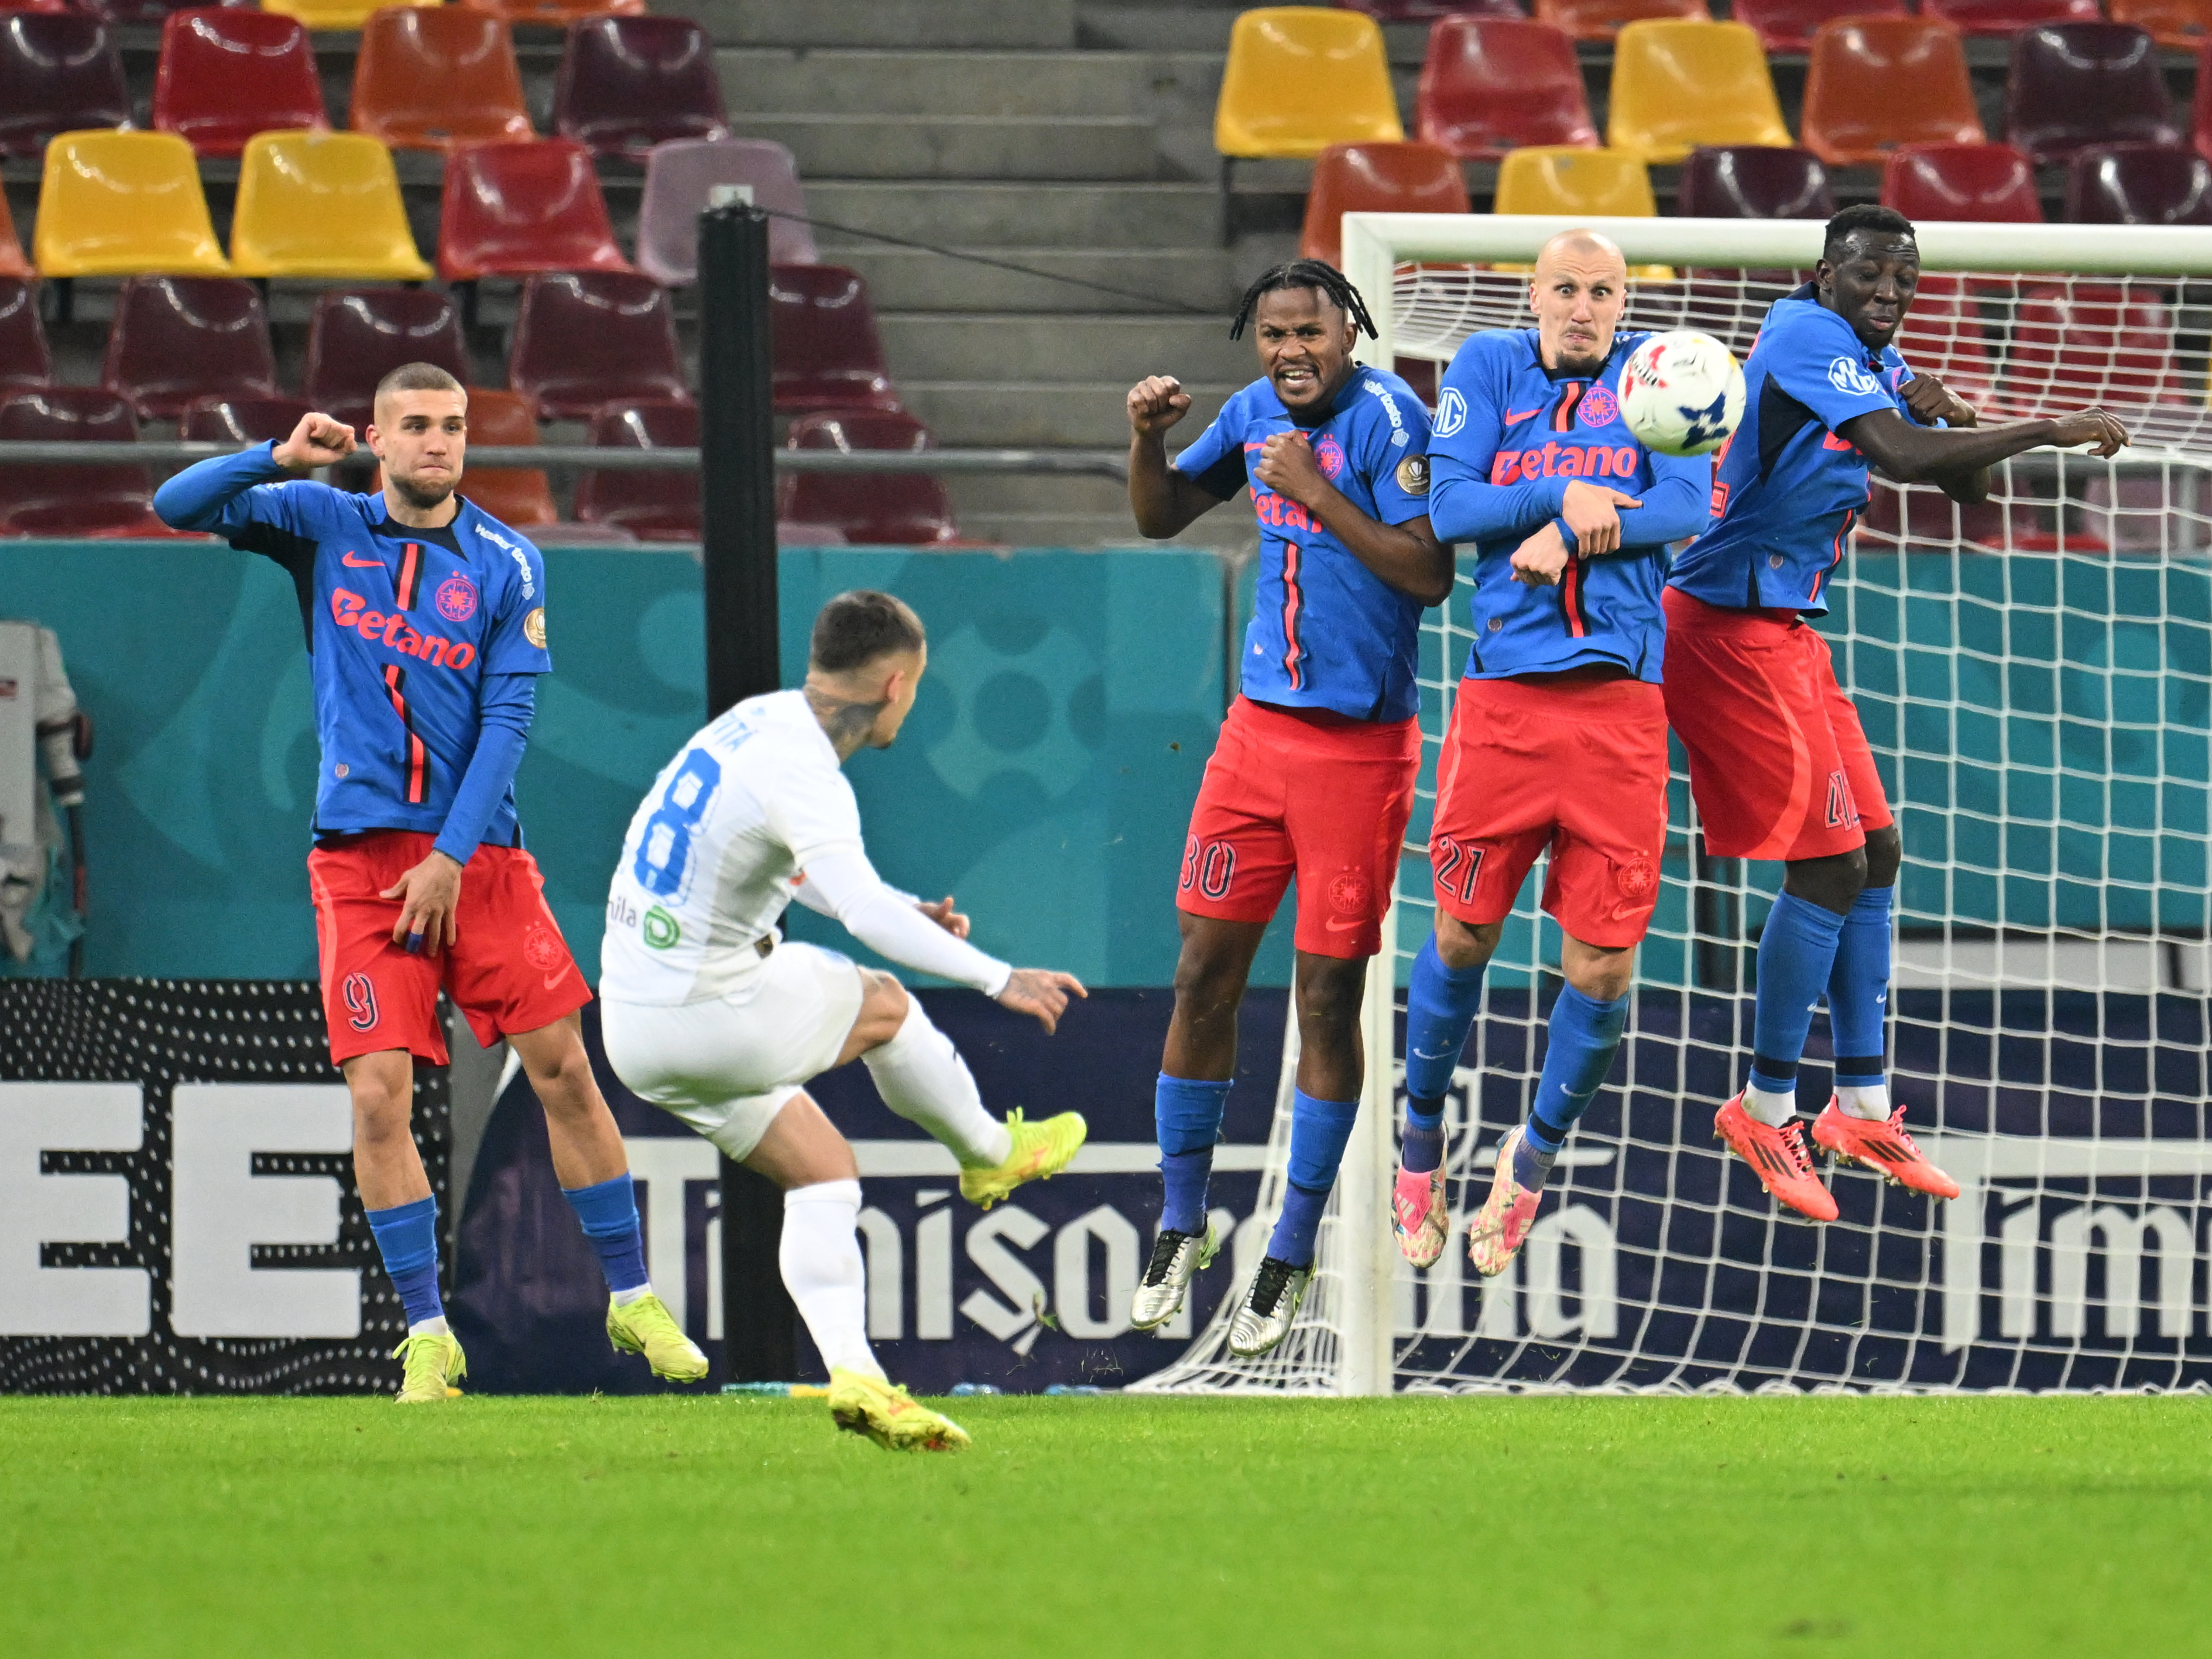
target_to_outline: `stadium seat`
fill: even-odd
[[[1527,146],[1597,146],[1600,140],[1591,117],[1573,42],[1549,23],[1482,16],[1450,16],[1437,21],[1431,29],[1417,94],[1416,130],[1420,140],[1462,159],[1492,160],[1512,148]]]
[[[1652,163],[1677,162],[1698,145],[1792,145],[1757,36],[1739,23],[1667,20],[1630,22],[1616,36],[1608,112],[1607,147],[1636,154]]]
[[[2175,318],[2157,288],[2119,283],[2051,282],[2024,284],[2013,321],[2011,342],[2003,364],[2002,395],[2010,407],[2022,415],[2050,414],[2096,404],[2185,402],[2186,397],[2174,358]]]
[[[570,24],[556,82],[552,110],[553,128],[562,136],[584,143],[597,154],[626,154],[641,159],[655,144],[673,140],[714,140],[731,135],[711,41],[702,25],[684,18],[596,16]]]
[[[211,4],[225,8],[253,9],[257,0],[74,0],[73,9],[100,18],[112,25],[124,23],[161,24],[173,12],[202,4]],[[50,9],[43,5],[35,9]]]
[[[1656,206],[1645,164],[1638,155],[1618,150],[1535,147],[1510,152],[1500,164],[1493,209],[1500,214],[1556,215],[1577,217],[1656,215]]]
[[[1915,372],[1933,374],[1977,409],[1992,409],[1997,402],[1997,373],[1989,337],[1972,284],[1966,278],[1939,273],[1923,273],[1896,343]]]
[[[0,14],[17,12],[51,14],[68,13],[78,9],[65,0],[0,0]]]
[[[1626,24],[1651,20],[1711,21],[1705,0],[1534,0],[1534,15],[1540,21],[1560,28],[1578,41],[1611,40]]]
[[[151,512],[152,481],[140,464],[56,466],[35,463],[0,464],[0,535],[108,537],[171,535]],[[20,391],[0,398],[0,442],[29,441],[112,442],[135,445],[139,433],[129,402],[102,388],[50,386]]]
[[[786,473],[778,481],[777,521],[831,526],[847,543],[921,545],[957,541],[958,530],[950,498],[936,476],[920,473],[850,475]],[[928,431],[917,419],[905,413],[843,411],[807,415],[793,422],[785,445],[793,450],[917,451],[934,447]]]
[[[645,0],[460,0],[472,9],[484,11],[509,22],[559,27],[579,19],[609,14],[629,15],[642,15],[647,9]]]
[[[890,380],[863,280],[853,270],[832,265],[776,266],[770,269],[774,404],[781,412],[858,408],[896,410],[902,407]]]
[[[2058,165],[2085,147],[2123,142],[2180,143],[2185,138],[2173,116],[2158,48],[2148,32],[2131,26],[2102,22],[2075,22],[2027,28],[2014,37],[2006,88],[2007,138],[2040,165]]]
[[[690,396],[678,349],[673,307],[667,291],[644,275],[598,272],[533,275],[526,282],[520,302],[508,367],[510,383],[544,420],[583,420],[607,403],[686,400]]]
[[[27,277],[33,274],[33,268],[24,253],[3,193],[0,191],[0,277]]]
[[[459,6],[390,9],[374,14],[364,27],[352,85],[349,124],[395,148],[448,150],[471,143],[529,140],[534,136],[509,28],[501,19]]]
[[[1236,17],[1214,121],[1215,148],[1225,157],[1313,157],[1332,143],[1403,140],[1405,135],[1398,114],[1380,29],[1372,19],[1357,13],[1308,7],[1273,7],[1245,11]]]
[[[2009,37],[2026,28],[2052,23],[2098,20],[2100,15],[2099,0],[1922,0],[1921,15],[1948,22],[1964,33],[1973,35]]]
[[[0,13],[0,155],[36,155],[57,133],[128,124],[132,112],[121,59],[106,23],[82,14]]]
[[[2148,30],[2162,46],[2195,51],[2212,34],[2212,0],[2112,0],[2108,11],[2112,21],[2131,24]]]
[[[1382,22],[1430,22],[1455,17],[1477,16],[1517,18],[1526,15],[1517,0],[1336,0],[1340,8],[1363,13]]]
[[[385,373],[408,362],[428,361],[447,370],[465,384],[471,378],[459,317],[447,295],[428,289],[360,289],[328,292],[319,296],[312,313],[304,379],[304,394],[314,406],[360,429],[368,423],[374,388]]]
[[[655,146],[647,158],[637,235],[637,266],[666,287],[689,286],[696,276],[697,215],[708,206],[713,188],[725,185],[750,185],[757,206],[797,218],[771,217],[768,229],[770,259],[775,264],[813,264],[818,257],[794,158],[787,148],[771,140],[728,139],[712,141],[673,141]]]
[[[439,271],[450,281],[545,271],[631,269],[616,242],[589,151],[571,141],[486,143],[456,150],[447,161],[438,248]]]
[[[1835,211],[1835,201],[1827,174],[1818,158],[1807,150],[1760,146],[1715,146],[1694,149],[1684,161],[1678,184],[1676,213],[1686,217],[1771,219],[1828,219]]]
[[[249,9],[207,8],[173,12],[164,25],[152,100],[152,125],[185,137],[199,156],[236,157],[253,134],[271,129],[325,130],[329,127],[314,57],[306,29],[295,20]]]
[[[1300,255],[1340,265],[1341,215],[1351,211],[1469,213],[1469,198],[1458,162],[1443,150],[1425,142],[1342,144],[1328,148],[1316,159],[1307,200]]]
[[[351,31],[363,29],[375,12],[389,6],[422,7],[441,4],[441,0],[261,0],[262,9],[293,17],[310,29],[322,31]]]
[[[1916,220],[1996,222],[2039,222],[2044,217],[2033,163],[2021,151],[2002,143],[1919,144],[1893,151],[1887,160],[1881,201]]]
[[[390,153],[379,141],[362,133],[261,132],[247,142],[241,163],[230,247],[234,269],[244,275],[422,281],[434,272],[416,250]]]
[[[228,275],[230,269],[215,237],[191,146],[172,133],[90,131],[58,135],[47,145],[34,231],[33,260],[45,277],[141,274]]]
[[[559,518],[545,471],[524,468],[480,468],[467,466],[461,491],[476,506],[507,524],[524,529],[550,524]],[[471,445],[536,446],[539,441],[537,420],[526,398],[510,391],[471,386],[467,394],[468,438]]]
[[[1804,143],[1832,167],[1877,164],[1892,150],[1916,143],[1978,144],[1984,140],[1960,33],[1942,23],[1909,17],[1853,17],[1822,25],[1812,44],[1802,116]]]
[[[197,398],[274,397],[277,391],[274,352],[265,308],[254,284],[234,278],[141,276],[126,282],[117,300],[100,376],[102,385],[130,399],[141,420],[173,420]]]
[[[280,397],[240,398],[217,397],[198,399],[186,408],[179,421],[179,437],[185,440],[246,445],[285,439],[311,408],[305,400]]]
[[[2189,147],[2132,144],[2099,147],[2077,152],[2069,164],[2063,215],[2067,222],[2144,225],[2212,225],[2212,162]]]
[[[701,521],[699,475],[695,471],[623,470],[585,470],[579,475],[575,497],[576,517],[582,522],[613,525],[646,541],[695,541],[699,539]],[[595,445],[635,449],[696,446],[699,442],[698,407],[690,403],[663,402],[608,406],[592,420],[589,441]]]
[[[1735,0],[1729,9],[1732,19],[1753,28],[1768,55],[1808,53],[1817,30],[1839,18],[1902,17],[1910,15],[1903,0]]]
[[[46,383],[52,377],[51,354],[39,313],[36,282],[16,275],[0,276],[0,389],[11,390]]]

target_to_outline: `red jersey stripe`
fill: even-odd
[[[1302,660],[1304,655],[1298,634],[1298,625],[1304,608],[1304,596],[1298,584],[1301,549],[1297,542],[1285,538],[1283,577],[1285,597],[1281,616],[1286,647],[1283,663],[1291,690],[1303,689]]]
[[[386,666],[382,674],[394,710],[407,733],[408,759],[406,799],[410,804],[420,804],[427,800],[427,748],[422,738],[415,732],[410,712],[404,694],[404,670],[395,664]]]

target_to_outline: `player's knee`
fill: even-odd
[[[1309,1037],[1323,1034],[1348,1035],[1357,1029],[1363,999],[1365,968],[1364,960],[1339,963],[1332,961],[1328,968],[1314,970],[1302,963],[1296,990],[1296,996],[1301,1033]]]
[[[1562,973],[1567,984],[1583,996],[1604,1003],[1616,1002],[1627,994],[1632,981],[1634,949],[1607,949],[1586,945],[1562,952]]]
[[[1468,924],[1439,908],[1436,917],[1434,933],[1437,956],[1448,967],[1458,972],[1486,963],[1494,953],[1501,937],[1503,923]]]
[[[892,974],[874,970],[863,970],[864,987],[861,1011],[855,1022],[855,1035],[872,1048],[891,1040],[906,1022],[911,1006],[910,994]]]
[[[408,1137],[411,1132],[412,1079],[401,1085],[379,1075],[362,1078],[349,1078],[356,1147],[393,1141]]]
[[[1866,869],[1863,885],[1868,888],[1894,886],[1901,863],[1901,834],[1894,824],[1868,832],[1864,853]]]
[[[1790,862],[1786,868],[1784,888],[1791,895],[1840,915],[1848,913],[1868,880],[1869,857],[1863,848],[1827,857]]]
[[[1217,948],[1200,938],[1188,936],[1183,942],[1174,976],[1174,990],[1178,1006],[1201,1014],[1218,1011],[1224,1005],[1232,1007],[1241,1000],[1243,986],[1240,965],[1232,953]]]

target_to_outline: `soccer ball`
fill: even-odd
[[[1679,457],[1705,456],[1720,446],[1735,432],[1744,411],[1746,394],[1742,372],[1728,348],[1709,336],[1686,330],[1653,335],[1632,351],[1620,373],[1619,401],[1626,422],[1636,437],[1651,451]]]

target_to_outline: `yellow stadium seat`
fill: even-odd
[[[374,12],[392,6],[422,7],[439,5],[443,0],[264,0],[260,9],[292,17],[311,30],[349,31],[362,29]]]
[[[1616,36],[1609,104],[1607,145],[1660,164],[1678,162],[1699,145],[1790,145],[1794,142],[1784,121],[1762,47],[1754,31],[1741,23],[1652,19],[1626,25]]]
[[[418,253],[410,229],[390,152],[374,137],[357,133],[298,130],[259,133],[248,141],[242,156],[232,234],[232,266],[239,275],[323,277],[421,281],[434,274]]]
[[[1579,218],[1656,216],[1657,209],[1647,169],[1639,157],[1613,149],[1568,147],[1529,147],[1510,151],[1500,164],[1492,209],[1498,214],[1555,215]],[[1631,266],[1629,275],[1638,281],[1670,281],[1674,274],[1671,266]],[[1490,268],[1502,271],[1528,271],[1533,265],[1499,263]]]
[[[51,278],[118,275],[228,275],[230,268],[214,234],[193,153],[188,142],[174,134],[99,130],[58,134],[47,144],[34,232],[33,258],[42,275]]]
[[[1236,19],[1215,118],[1216,149],[1224,156],[1311,158],[1334,142],[1401,142],[1405,136],[1390,81],[1382,37],[1375,20],[1361,13],[1312,7],[1273,7],[1244,12]]]

